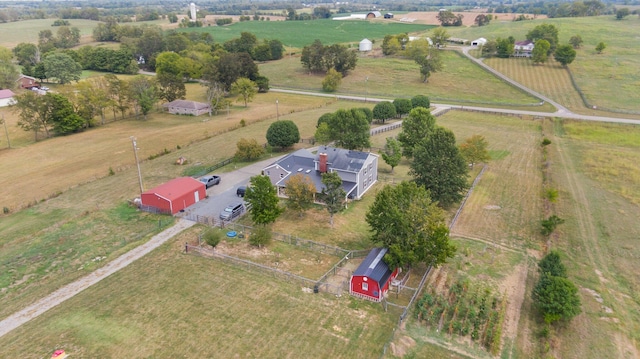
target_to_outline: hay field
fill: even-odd
[[[11,48],[15,47],[19,43],[38,43],[38,33],[43,30],[51,30],[55,36],[58,27],[51,27],[55,19],[38,19],[36,20],[28,20],[4,23],[0,24],[0,46]],[[100,22],[97,21],[81,19],[69,19],[70,27],[77,27],[80,31],[82,38],[92,35],[93,28]]]
[[[56,348],[63,348],[73,357],[120,357],[133,358],[186,356],[193,357],[227,357],[296,358],[311,356],[318,358],[333,358],[378,357],[395,324],[395,316],[382,310],[381,306],[352,298],[305,292],[302,287],[258,272],[201,257],[181,254],[182,243],[195,237],[199,229],[195,227],[124,269],[0,339],[0,354],[7,357],[38,358],[50,355]]]

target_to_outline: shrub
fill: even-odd
[[[3,207],[3,212],[4,214],[8,214],[10,213],[10,209],[7,207]]]
[[[235,156],[237,159],[250,161],[256,159],[260,157],[264,154],[264,148],[258,144],[255,139],[248,139],[242,138],[236,143],[237,149]]]
[[[291,146],[296,143],[300,140],[300,136],[298,128],[294,122],[290,120],[281,120],[272,123],[267,131],[266,136],[269,145],[276,147],[286,148]]]
[[[558,196],[558,190],[556,189],[550,188],[545,191],[545,198],[552,203],[557,201]]]
[[[222,237],[221,232],[215,229],[209,229],[203,234],[203,238],[206,243],[211,246],[215,248],[220,242]]]
[[[541,228],[541,233],[546,236],[549,236],[556,229],[557,225],[564,223],[563,219],[555,215],[553,215],[548,218],[541,221],[542,229]]]
[[[267,245],[271,241],[272,235],[271,231],[265,226],[257,226],[254,230],[249,237],[249,243],[254,246],[261,247]]]
[[[546,146],[550,144],[551,144],[551,142],[548,138],[544,138],[542,142],[542,146]]]
[[[323,80],[322,85],[323,91],[328,92],[335,92],[340,84],[342,79],[342,74],[338,72],[333,68],[328,70],[327,74]]]
[[[112,167],[109,167],[109,176],[111,176],[115,175],[115,173]]]

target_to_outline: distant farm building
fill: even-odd
[[[487,39],[481,37],[481,38],[476,39],[471,42],[471,46],[475,46],[475,47],[479,46],[483,46],[487,43]]]
[[[204,183],[190,177],[177,178],[145,192],[141,194],[141,203],[143,209],[152,212],[175,214],[198,202],[206,197],[206,189]]]
[[[40,85],[34,77],[23,75],[21,74],[16,82],[20,88],[25,89],[30,89],[34,87],[39,87]]]
[[[380,302],[384,297],[389,288],[389,284],[398,275],[398,269],[392,271],[384,261],[383,258],[387,252],[387,248],[374,248],[367,256],[358,268],[354,272],[350,281],[350,294],[354,296],[369,300],[376,302]]]
[[[385,19],[390,19],[394,18],[394,15],[391,13],[386,13],[384,16]]]
[[[8,89],[2,89],[4,90],[0,90],[0,107],[4,107],[12,105],[15,103],[15,98],[14,100],[15,93]]]
[[[532,51],[534,47],[534,45],[533,41],[529,40],[524,40],[526,41],[519,41],[515,42],[514,47],[514,52],[513,56],[518,57],[531,57],[532,55]]]
[[[369,40],[365,38],[359,44],[359,51],[364,52],[373,50],[372,49],[372,41]]]
[[[177,100],[164,104],[163,107],[167,109],[168,112],[172,114],[189,115],[198,116],[210,112],[211,107],[205,103],[195,102],[197,101]]]
[[[382,17],[382,16],[381,12],[377,11],[372,11],[368,13],[367,12],[366,19],[371,19],[378,18]]]

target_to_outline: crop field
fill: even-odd
[[[409,97],[419,94],[427,95],[433,102],[442,101],[447,103],[504,105],[514,107],[523,107],[530,110],[540,110],[540,106],[534,106],[539,100],[520,91],[491,75],[467,59],[452,51],[443,51],[441,54],[444,65],[443,71],[432,74],[427,84],[421,81],[418,67],[412,60],[397,58],[377,58],[362,56],[358,59],[358,66],[343,79],[336,93],[356,95],[363,97],[393,98],[400,97]],[[324,75],[310,75],[302,66],[298,55],[259,65],[260,72],[269,78],[271,86],[317,91],[321,91]]]
[[[267,358],[296,358],[310,355],[321,358],[377,357],[381,351],[381,346],[389,337],[395,321],[390,313],[385,313],[380,306],[351,298],[309,293],[295,283],[285,282],[271,276],[202,257],[181,254],[181,243],[195,236],[198,228],[186,232],[140,260],[0,339],[0,355],[27,358],[41,358],[62,347],[71,355],[79,357],[125,357],[129,358],[191,356],[196,357],[233,357],[241,352],[243,356]]]
[[[269,40],[274,39],[280,40],[285,46],[299,48],[309,45],[316,39],[321,40],[323,44],[328,45],[338,43],[348,43],[353,44],[357,47],[359,42],[365,38],[381,40],[386,34],[411,33],[421,31],[426,31],[434,26],[390,22],[346,21],[336,21],[328,19],[304,21],[255,21],[239,22],[228,26],[217,26],[179,29],[180,31],[191,32],[206,32],[211,34],[216,42],[221,43],[231,39],[240,37],[241,32],[249,32],[255,34],[259,40],[265,39]],[[313,34],[308,36],[300,36],[300,34]]]
[[[517,40],[524,40],[527,32],[539,24],[546,23],[555,25],[559,31],[560,44],[566,44],[573,35],[580,35],[585,43],[577,52],[577,58],[569,66],[579,87],[584,93],[590,104],[599,108],[620,110],[639,113],[635,94],[640,83],[640,47],[628,45],[637,41],[637,35],[640,30],[640,23],[634,15],[618,22],[613,15],[595,17],[563,18],[515,22],[493,22],[488,26],[468,28],[448,28],[450,35],[471,40],[481,37],[489,39],[512,36]],[[594,47],[602,40],[607,46],[603,53],[597,54]],[[537,77],[529,77],[527,82],[522,82],[527,86],[534,84]],[[515,62],[521,62],[520,59],[511,59]]]

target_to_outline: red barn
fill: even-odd
[[[354,272],[351,278],[350,285],[350,294],[359,297],[376,302],[380,302],[383,298],[389,287],[389,283],[397,276],[398,270],[391,271],[387,264],[383,261],[383,257],[387,252],[387,248],[374,248],[367,256],[358,268]]]
[[[190,177],[180,177],[172,180],[166,183],[145,192],[141,194],[141,202],[143,206],[147,206],[155,208],[162,212],[174,214],[198,202],[206,197],[206,189],[203,183]]]

